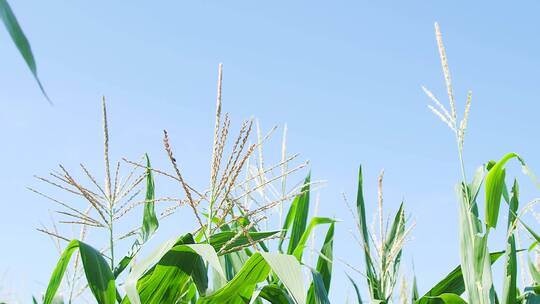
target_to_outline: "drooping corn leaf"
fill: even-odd
[[[44,304],[51,304],[60,285],[66,269],[73,253],[78,249],[80,254],[83,267],[89,287],[98,303],[109,304],[115,303],[116,299],[116,290],[114,277],[108,264],[99,251],[84,243],[77,240],[73,240],[68,245],[62,254],[58,263],[51,276],[44,299]]]
[[[459,296],[455,294],[449,293],[445,293],[433,298],[441,300],[443,303],[448,304],[466,304],[468,303]]]
[[[459,265],[442,280],[438,283],[419,299],[416,303],[419,304],[437,303],[433,298],[446,293],[450,293],[460,295],[465,291],[465,288],[462,271]],[[500,251],[498,252],[494,252],[490,254],[490,260],[491,264],[497,261],[500,257],[504,255],[505,251]]]
[[[42,93],[49,103],[53,104],[52,103],[44,89],[38,76],[36,63],[29,43],[12,10],[7,0],[0,0],[0,17],[13,42],[22,56],[35,79]]]
[[[294,302],[287,293],[284,289],[275,284],[265,285],[263,288],[258,288],[253,294],[249,304],[254,304],[260,298],[264,299],[272,304],[295,304]]]
[[[207,271],[203,261],[204,260],[217,271],[218,274],[225,276],[216,253],[212,246],[205,244],[195,244],[191,234],[187,234],[178,239],[173,239],[165,242],[157,248],[154,252],[137,264],[133,266],[126,280],[125,287],[127,296],[123,302],[136,304],[145,303],[173,303],[181,299],[182,295],[186,294],[189,291],[191,279],[195,284],[200,293],[204,294],[208,286]]]
[[[306,304],[306,296],[304,288],[304,281],[300,263],[292,255],[288,255],[260,252],[272,270],[287,289],[291,297],[299,304]]]
[[[261,255],[257,253],[248,259],[244,265],[232,280],[230,280],[227,284],[210,295],[199,298],[199,304],[210,303],[243,303],[240,301],[250,299],[253,292],[257,284],[265,280],[271,270],[269,266]]]
[[[294,247],[293,255],[297,258],[299,262],[301,262],[303,253],[304,250],[307,242],[313,230],[317,225],[328,224],[332,224],[336,222],[336,220],[334,219],[323,217],[313,217],[302,235],[302,236],[298,242],[298,243],[295,249]]]
[[[486,193],[486,201],[485,206],[486,210],[485,219],[486,225],[489,227],[496,228],[499,213],[500,203],[504,186],[505,172],[504,166],[508,160],[515,156],[512,154],[507,154],[489,170],[486,179],[486,185],[485,189]]]
[[[490,169],[486,176],[485,190],[486,192],[486,202],[485,209],[486,207],[485,221],[487,226],[489,227],[496,228],[498,217],[500,207],[500,203],[504,187],[505,169],[504,169],[507,162],[513,158],[516,158],[521,164],[525,171],[527,168],[522,158],[516,153],[508,153]]]
[[[227,284],[210,295],[200,298],[198,304],[215,303],[240,303],[249,302],[252,296],[257,284],[263,281],[267,278],[271,271],[273,271],[285,287],[296,304],[305,304],[305,299],[303,278],[300,265],[296,259],[292,256],[288,255],[259,252],[252,255],[232,280],[230,280]]]

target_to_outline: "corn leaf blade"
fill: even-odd
[[[30,44],[18,22],[7,0],[0,0],[0,17],[13,42],[17,48],[31,72],[39,87],[42,93],[49,103],[53,104],[52,103],[47,94],[38,76],[36,63],[32,52]]]

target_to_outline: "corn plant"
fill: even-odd
[[[225,154],[230,124],[228,115],[221,115],[221,90],[222,68],[220,64],[213,150],[210,169],[210,186],[203,190],[198,190],[188,182],[174,153],[169,135],[165,130],[163,139],[164,149],[172,167],[172,173],[151,167],[148,155],[143,162],[123,159],[133,169],[122,184],[119,178],[120,162],[117,163],[114,175],[110,173],[109,154],[109,138],[106,107],[103,102],[105,186],[101,186],[85,166],[80,165],[94,188],[82,185],[62,165],[59,172],[51,172],[51,178],[36,177],[41,181],[66,191],[86,201],[86,209],[80,210],[69,204],[32,188],[34,192],[51,200],[65,209],[57,212],[68,219],[59,220],[61,224],[82,225],[81,237],[73,240],[60,234],[55,227],[38,229],[57,240],[68,242],[50,279],[43,303],[54,303],[58,298],[58,291],[70,265],[70,258],[77,252],[73,264],[74,272],[86,276],[86,284],[97,303],[262,303],[262,298],[277,303],[329,303],[328,296],[332,270],[333,241],[335,220],[323,217],[309,217],[310,194],[311,186],[319,184],[307,177],[304,182],[287,190],[286,177],[306,167],[306,162],[290,167],[297,155],[287,156],[285,142],[282,146],[282,160],[277,164],[264,167],[262,146],[272,131],[263,137],[257,124],[258,136],[255,144],[250,143],[253,121],[245,121],[234,141],[229,155]],[[145,257],[138,256],[141,248],[159,228],[159,221],[184,207],[191,209],[196,225],[193,231],[184,233],[161,244]],[[330,225],[322,246],[316,266],[307,265],[302,256],[315,227],[323,224]],[[184,198],[155,198],[154,174],[176,181],[185,194]],[[144,206],[142,225],[118,237],[115,223],[140,205]],[[292,201],[281,230],[264,230],[260,225],[282,210],[281,205],[288,200]],[[98,249],[86,243],[84,238],[89,228],[98,228],[106,233],[109,243]],[[116,242],[135,236],[131,250],[118,262],[115,258]],[[155,203],[164,201],[175,202],[162,212],[159,220],[155,210]],[[306,291],[301,265],[310,269],[312,279]],[[137,200],[141,184],[146,181],[144,200]],[[259,153],[251,169],[249,163],[255,150]],[[270,240],[279,240],[273,253]],[[132,180],[137,170],[144,171]],[[75,281],[76,274],[65,279]],[[70,291],[69,303],[75,299]],[[288,249],[281,249],[285,243]],[[245,180],[240,179],[245,172]]]
[[[356,203],[356,216],[349,205],[349,209],[356,221],[360,237],[358,241],[364,256],[365,276],[369,294],[370,303],[390,303],[400,272],[400,265],[403,248],[409,234],[413,226],[406,227],[406,221],[404,207],[402,202],[392,221],[385,224],[383,210],[383,172],[379,175],[378,182],[378,197],[377,202],[378,210],[377,214],[378,222],[378,228],[369,229],[366,217],[366,206],[363,193],[363,184],[362,169],[360,166],[358,177],[358,189]],[[363,303],[356,283],[351,280],[355,289],[359,303]],[[391,227],[388,232],[387,227]]]
[[[515,231],[520,223],[532,234],[537,235],[526,224],[522,222],[518,214],[519,200],[519,189],[517,181],[514,182],[509,196],[505,181],[505,164],[512,159],[517,159],[526,173],[534,178],[519,155],[512,153],[507,154],[499,162],[491,161],[478,169],[469,184],[467,180],[463,157],[464,139],[468,121],[471,103],[471,92],[468,92],[463,117],[459,123],[446,54],[439,26],[435,23],[436,38],[449,100],[450,112],[429,90],[423,88],[435,105],[428,105],[432,112],[437,116],[448,126],[455,136],[457,144],[458,157],[462,176],[462,180],[457,187],[457,194],[459,202],[459,232],[461,265],[416,303],[429,303],[437,301],[442,301],[446,303],[466,303],[459,295],[466,292],[469,303],[489,304],[498,303],[521,303],[528,295],[521,296],[517,285],[517,253],[515,237]],[[505,251],[492,253],[488,250],[488,240],[490,232],[497,227],[502,196],[506,201],[508,205],[507,242]],[[505,256],[505,262],[502,294],[498,295],[494,289],[491,264],[501,256]],[[478,204],[479,196],[482,185],[484,185],[485,201],[484,220],[481,219]]]

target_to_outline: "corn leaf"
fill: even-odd
[[[147,154],[145,156],[147,162],[146,175],[146,194],[145,199],[143,219],[142,232],[142,243],[146,242],[155,232],[159,228],[159,223],[155,211],[154,207],[155,203],[155,188],[154,181],[149,158]]]
[[[505,268],[505,272],[503,284],[502,304],[513,304],[516,302],[517,294],[517,258],[515,236],[513,231],[516,220],[516,215],[519,203],[518,201],[519,191],[518,185],[516,180],[514,180],[511,193],[511,197],[509,201],[508,223],[507,242]]]
[[[0,0],[0,17],[13,42],[22,56],[35,79],[42,93],[49,103],[53,104],[52,103],[44,89],[38,76],[36,63],[29,43],[12,10],[7,0]]]
[[[365,205],[363,194],[363,185],[362,168],[360,165],[358,176],[358,182],[357,199],[356,201],[358,218],[361,235],[361,242],[363,246],[363,250],[364,254],[366,271],[366,278],[371,295],[378,297],[380,290],[378,284],[375,283],[379,281],[378,280],[374,265],[371,257],[370,246],[370,239],[368,231],[368,224],[366,220],[366,216]]]
[[[220,275],[224,277],[224,273],[216,253],[212,246],[205,244],[193,244],[193,237],[190,233],[178,239],[173,239],[165,242],[160,246],[150,255],[137,264],[133,266],[131,271],[126,280],[125,287],[127,296],[123,302],[136,304],[145,303],[173,303],[181,299],[182,295],[186,294],[189,290],[192,279],[200,293],[204,294],[208,286],[207,271],[203,261],[204,260]]]
[[[332,224],[336,222],[336,220],[334,219],[323,217],[313,217],[301,237],[296,247],[293,252],[293,255],[297,258],[299,262],[301,262],[303,253],[304,250],[307,242],[313,230],[317,225],[328,224]]]
[[[49,304],[53,303],[57,291],[60,285],[65,272],[71,258],[75,250],[79,249],[84,271],[87,279],[88,285],[98,303],[109,304],[115,303],[116,299],[116,290],[114,277],[108,264],[99,251],[84,243],[77,240],[73,240],[68,245],[62,254],[58,263],[51,276],[44,298],[44,304]]]
[[[412,292],[411,299],[412,301],[410,302],[415,303],[419,298],[419,294],[418,290],[417,281],[416,275],[414,275],[413,279]]]
[[[443,279],[432,288],[415,303],[419,304],[438,303],[432,299],[446,293],[450,293],[460,295],[465,291],[465,288],[461,266],[458,266]],[[490,260],[491,264],[497,261],[500,257],[504,255],[505,251],[500,251],[498,252],[494,252],[490,254]]]
[[[329,293],[332,273],[333,253],[334,226],[332,222],[328,230],[321,250],[321,254],[318,259],[317,264],[316,270],[319,274],[323,283],[327,295]],[[313,282],[308,290],[307,303],[314,303],[314,293],[315,287]]]
[[[357,301],[358,304],[362,304],[363,303],[359,289],[359,288],[353,279],[347,274],[347,276],[349,280],[353,286],[356,295]]]
[[[433,298],[440,299],[443,303],[448,304],[466,304],[468,303],[459,296],[455,294],[449,293],[445,293]]]
[[[294,304],[294,302],[286,292],[276,284],[270,284],[265,286],[262,288],[258,289],[254,292],[252,297],[249,303],[252,304],[256,303],[257,299],[264,299],[273,304]]]
[[[312,276],[313,280],[312,283],[313,289],[312,298],[308,298],[308,302],[306,303],[313,304],[330,304],[330,302],[328,298],[328,292],[323,280],[322,276],[318,272],[313,269],[311,269]]]
[[[295,205],[294,210],[294,217],[291,224],[292,225],[287,254],[292,254],[297,247],[306,229],[308,214],[309,210],[310,194],[310,177],[309,173],[305,180],[304,185],[301,191],[302,193],[296,198],[293,203]]]
[[[303,278],[300,265],[295,257],[288,255],[267,253],[261,252],[252,255],[232,280],[212,294],[205,297],[201,297],[198,304],[215,303],[240,303],[249,302],[252,296],[257,284],[263,281],[267,278],[272,270],[283,284],[296,304],[305,304],[305,299]]]
[[[237,232],[233,231],[224,231],[215,234],[210,237],[210,245],[218,252],[225,244],[236,236]],[[249,232],[249,236],[253,241],[257,242],[261,240],[273,236],[281,231],[277,231],[257,232]],[[224,250],[228,250],[245,245],[250,243],[250,239],[245,235],[241,235],[241,236],[237,238],[230,244],[225,247]]]

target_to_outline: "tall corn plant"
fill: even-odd
[[[53,303],[58,297],[58,291],[69,266],[71,257],[76,253],[75,267],[80,259],[89,289],[98,303],[262,303],[263,299],[276,303],[298,304],[313,303],[329,303],[328,296],[332,267],[333,234],[335,220],[321,217],[308,218],[311,181],[309,177],[301,184],[286,192],[286,176],[305,168],[306,162],[294,167],[289,166],[297,155],[287,157],[284,144],[281,163],[265,167],[262,158],[262,146],[269,136],[258,136],[256,144],[250,144],[252,121],[245,121],[232,146],[232,152],[227,156],[224,152],[229,132],[230,121],[227,114],[221,117],[221,64],[219,72],[215,136],[211,163],[210,186],[205,190],[197,190],[189,184],[174,155],[168,133],[164,132],[163,145],[173,168],[172,173],[150,167],[150,161],[140,162],[124,159],[134,170],[143,169],[144,173],[129,186],[117,186],[119,163],[113,178],[109,170],[108,133],[105,104],[103,108],[105,137],[105,186],[101,187],[86,168],[82,167],[96,189],[81,185],[61,166],[62,174],[53,172],[52,176],[66,185],[41,177],[37,179],[86,199],[89,206],[88,211],[82,211],[36,190],[33,191],[52,200],[68,210],[59,213],[69,218],[61,223],[103,228],[108,232],[110,245],[98,250],[79,239],[71,240],[50,229],[41,229],[50,236],[69,242],[52,274],[43,303]],[[159,224],[153,205],[159,201],[172,201],[176,204],[164,210],[160,219],[171,215],[185,206],[192,211],[196,226],[192,232],[184,232],[160,245],[148,255],[134,260],[141,247],[155,232]],[[121,239],[137,235],[131,251],[115,264],[116,220],[144,203],[142,226],[122,235]],[[313,278],[308,290],[305,289],[302,270],[303,254],[314,228],[322,224],[330,224],[316,267],[310,269]],[[186,197],[179,199],[171,198],[155,199],[154,173],[177,181]],[[264,231],[261,225],[288,199],[293,199],[282,234],[279,230]],[[290,237],[286,251],[271,252],[269,240],[279,239],[279,247]],[[141,202],[135,201],[137,186],[146,179],[146,197]],[[246,169],[255,150],[259,151],[256,169],[251,173]],[[273,185],[277,181],[282,189],[281,195]],[[239,178],[247,170],[245,181]],[[127,271],[122,283],[121,273]],[[120,199],[130,197],[120,205]],[[133,196],[126,195],[134,190]],[[124,183],[130,179],[131,173]]]
[[[356,217],[349,206],[356,221],[360,236],[359,243],[363,251],[364,258],[365,274],[369,293],[370,303],[390,303],[400,272],[400,265],[403,248],[412,227],[406,228],[406,221],[403,202],[394,216],[392,221],[385,223],[383,212],[383,193],[382,189],[383,177],[383,172],[379,175],[378,182],[378,198],[377,202],[378,210],[377,214],[378,222],[378,229],[374,228],[369,230],[366,217],[366,206],[363,193],[363,184],[362,169],[360,166],[358,178],[358,189],[356,203]],[[357,284],[353,282],[354,287],[357,292],[359,302],[361,303],[360,294],[359,295]],[[391,228],[387,232],[387,227]]]
[[[102,109],[103,117],[105,182],[102,186],[84,164],[80,166],[89,183],[82,182],[63,166],[59,165],[59,171],[52,171],[48,177],[36,176],[39,181],[68,193],[71,197],[68,202],[33,188],[28,188],[39,195],[52,201],[61,209],[55,212],[62,218],[50,228],[45,227],[37,229],[53,238],[60,248],[60,242],[68,242],[51,277],[43,302],[52,303],[58,296],[57,292],[61,286],[62,280],[67,274],[73,254],[79,250],[72,263],[72,274],[66,279],[69,288],[66,301],[71,302],[83,293],[87,285],[99,303],[113,303],[117,297],[115,279],[121,274],[143,245],[157,230],[159,223],[154,208],[155,201],[170,201],[168,198],[156,199],[154,181],[149,158],[145,156],[145,164],[142,171],[135,168],[122,178],[120,173],[121,163],[117,162],[115,168],[111,169],[109,154],[109,132],[105,100],[103,99]],[[132,212],[139,206],[144,206],[141,225],[132,230],[122,234],[117,231],[117,222]],[[91,228],[105,232],[107,243],[92,247],[85,240]],[[57,225],[81,226],[79,239],[71,239],[60,232]],[[122,259],[118,259],[116,249],[119,241],[133,239],[131,249]],[[86,275],[87,283],[81,288],[75,284],[82,275]],[[142,191],[146,192],[144,198],[139,197]]]
[[[465,290],[469,303],[489,304],[500,303],[519,303],[519,292],[517,288],[517,270],[516,245],[514,233],[519,221],[517,216],[518,204],[518,186],[515,180],[509,199],[505,183],[505,165],[511,159],[515,158],[520,162],[526,173],[530,174],[522,158],[514,153],[507,154],[498,162],[492,161],[478,169],[472,180],[468,183],[464,166],[463,152],[464,138],[469,116],[471,101],[471,92],[468,93],[463,116],[459,123],[446,54],[438,24],[435,24],[436,38],[449,100],[450,111],[427,89],[423,88],[428,97],[435,103],[428,106],[434,114],[440,118],[450,129],[456,137],[458,156],[462,178],[456,189],[458,198],[459,212],[459,234],[461,267],[457,269],[424,297],[419,300],[420,303],[428,303],[434,298],[450,303],[465,303],[459,296]],[[503,292],[500,297],[496,293],[493,284],[491,265],[501,254],[490,254],[488,247],[488,240],[490,232],[497,226],[500,207],[503,194],[509,206],[507,230],[507,244],[504,254],[506,258],[503,282]],[[484,220],[481,219],[477,202],[482,184],[485,189],[485,209]],[[456,284],[463,282],[464,290],[461,284]]]

